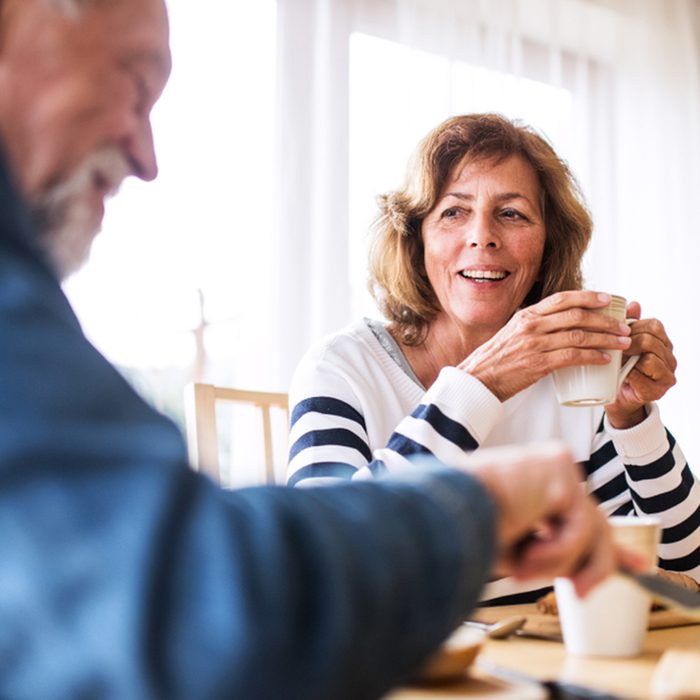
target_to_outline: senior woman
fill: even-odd
[[[497,115],[475,114],[450,118],[426,136],[411,162],[403,189],[382,196],[370,261],[371,288],[388,323],[365,319],[314,346],[301,361],[290,388],[291,419],[289,484],[302,485],[401,471],[416,454],[431,454],[449,464],[465,463],[465,454],[481,447],[554,439],[565,440],[582,466],[582,477],[606,514],[657,515],[662,523],[660,566],[700,578],[700,490],[678,445],[662,423],[656,403],[675,382],[672,345],[658,319],[639,319],[631,328],[594,311],[608,303],[609,295],[582,289],[581,261],[591,235],[592,222],[571,172],[539,134]],[[608,349],[641,356],[612,403],[603,407],[562,407],[557,402],[551,373],[561,367],[609,362]],[[549,581],[525,584],[503,578],[490,584],[483,600],[494,603],[524,602],[538,596]],[[630,303],[627,316],[641,318],[640,304]]]

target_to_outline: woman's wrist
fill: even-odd
[[[494,373],[480,366],[469,357],[461,363],[456,368],[470,375],[476,379],[494,395],[500,402],[504,402],[508,397],[504,397],[502,392],[499,387],[499,383]]]
[[[647,413],[643,405],[631,412],[611,408],[606,408],[606,413],[610,424],[614,429],[621,430],[630,429],[643,422],[647,417]]]

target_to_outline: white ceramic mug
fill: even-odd
[[[642,650],[647,629],[651,600],[651,595],[625,576],[615,574],[598,584],[584,599],[578,597],[570,579],[556,578],[555,585],[557,603],[564,642],[568,653],[579,656],[627,657],[638,655]],[[660,527],[659,519],[650,517],[617,516],[609,519],[617,543],[646,557],[651,571],[656,567]]]
[[[553,376],[557,397],[560,404],[567,406],[582,407],[607,404],[614,401],[622,383],[639,359],[639,355],[631,356],[621,367],[622,351],[606,349],[612,360],[606,365],[585,365],[562,368],[554,371]],[[627,302],[622,296],[612,295],[610,305],[595,311],[611,316],[621,322],[625,322]],[[627,323],[632,323],[633,319],[628,319]]]

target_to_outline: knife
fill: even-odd
[[[542,688],[547,694],[548,700],[625,700],[622,697],[592,688],[554,679],[542,680],[528,674],[498,665],[487,659],[477,659],[477,666],[492,676],[510,683],[517,683],[526,686]]]
[[[619,572],[634,581],[643,588],[651,593],[662,602],[670,607],[681,610],[690,617],[700,620],[700,592],[692,591],[653,573],[646,572],[642,573],[632,571],[622,568]]]

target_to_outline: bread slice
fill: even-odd
[[[696,592],[700,591],[700,584],[693,578],[683,573],[657,569],[656,572],[659,576],[685,588]],[[544,614],[557,615],[558,611],[556,597],[553,590],[548,593],[537,600],[536,605],[539,612]],[[658,600],[652,599],[652,610],[666,609],[667,606]]]

